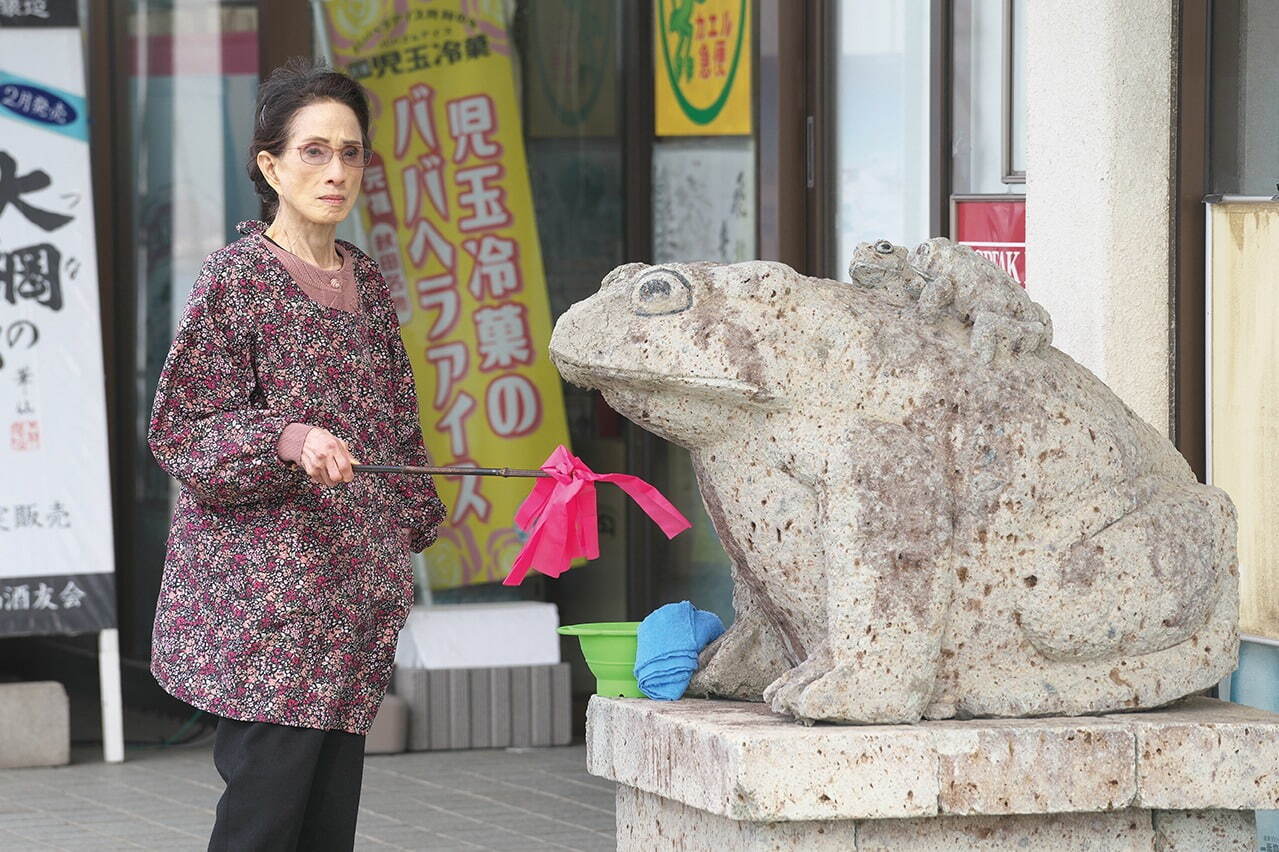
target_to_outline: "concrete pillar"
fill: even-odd
[[[1169,363],[1170,348],[1169,289],[1171,261],[1172,147],[1175,65],[1173,0],[1032,0],[1027,3],[1026,75],[1028,124],[1027,177],[1027,276],[1033,295],[1054,317],[1054,344],[1100,376],[1136,412],[1166,436],[1170,418]]]

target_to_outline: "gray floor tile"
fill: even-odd
[[[357,850],[544,849],[613,850],[613,785],[587,775],[583,746],[561,749],[503,750],[415,753],[367,758]],[[110,766],[100,763],[100,750],[79,750],[71,766],[54,769],[0,771],[0,850],[42,849],[90,850],[125,849],[201,850],[205,847],[223,785],[212,766],[208,744],[193,748],[130,750],[126,764]]]

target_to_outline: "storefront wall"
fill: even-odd
[[[1033,296],[1060,314],[1058,342],[1102,374],[1156,426],[1170,423],[1169,235],[1171,156],[1151,161],[1148,139],[1170,136],[1167,80],[1148,79],[1162,110],[1141,99],[1150,124],[1142,136],[1124,128],[1119,109],[1092,109],[1055,93],[1054,87],[1134,88],[1116,64],[1135,51],[1130,38],[1112,41],[1094,78],[1065,80],[1044,65],[1052,55],[1072,55],[1072,39],[1098,50],[1098,27],[1119,25],[1102,15],[1084,29],[1013,1],[923,0],[905,11],[854,0],[752,3],[753,97],[757,113],[749,134],[663,137],[654,129],[652,3],[575,4],[522,0],[511,7],[530,178],[553,317],[594,291],[605,272],[625,261],[782,259],[805,273],[841,278],[856,242],[884,237],[907,245],[948,231],[951,196],[1022,197],[1024,174],[1031,181],[1030,288]],[[96,97],[117,107],[94,131],[110,133],[106,146],[94,139],[104,303],[122,624],[126,656],[145,661],[173,488],[151,460],[143,439],[154,385],[178,313],[203,255],[234,238],[233,222],[257,215],[243,163],[256,80],[290,54],[316,52],[308,3],[203,2],[172,7],[124,0],[104,5],[88,31]],[[664,601],[685,599],[732,619],[729,565],[700,504],[687,455],[618,418],[595,393],[563,387],[572,447],[595,469],[635,472],[660,486],[695,523],[694,530],[668,544],[614,488],[600,487],[601,559],[552,583],[532,578],[514,594],[557,602],[563,622],[639,618]],[[1266,79],[1264,5],[1250,4],[1240,13],[1251,21],[1235,67],[1214,71],[1214,191],[1266,193],[1265,138],[1269,113],[1222,95],[1233,81]],[[1082,163],[1079,145],[1049,138],[1061,121],[1078,122],[1104,142],[1142,137],[1127,169],[1093,145]],[[1117,213],[1056,222],[1053,212],[1116,204],[1164,223],[1139,230]],[[510,593],[488,586],[436,591],[441,602],[492,598]],[[1073,234],[1083,222],[1118,230],[1120,246],[1105,246],[1106,233]],[[1130,259],[1164,257],[1137,280]],[[1124,188],[1090,195],[1087,180]],[[1093,292],[1106,281],[1124,282],[1122,291]],[[1171,45],[1147,45],[1170,64]],[[1149,181],[1150,193],[1132,192],[1138,178]],[[1150,239],[1132,243],[1135,230],[1150,231]]]
[[[1279,339],[1279,303],[1274,296],[1279,283],[1273,260],[1279,248],[1279,206],[1273,202],[1279,170],[1279,150],[1274,143],[1279,126],[1279,9],[1261,0],[1215,4],[1212,9],[1210,148],[1207,244],[1207,479],[1230,493],[1238,508],[1242,642],[1239,670],[1222,686],[1226,697],[1245,704],[1279,712],[1279,550],[1274,533],[1279,526],[1279,499],[1274,484],[1279,465],[1279,393],[1275,341]],[[1279,812],[1258,812],[1257,828],[1260,849],[1279,844]]]

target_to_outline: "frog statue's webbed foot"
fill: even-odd
[[[791,666],[784,644],[758,607],[754,606],[747,593],[735,593],[736,618],[725,633],[701,652],[698,669],[685,693],[689,696],[722,697],[753,701],[760,701],[765,688]]]
[[[983,364],[989,364],[995,360],[996,356],[1005,353],[1013,355],[1036,352],[1051,341],[1051,323],[1016,320],[995,312],[981,311],[974,316],[971,335],[971,347]]]

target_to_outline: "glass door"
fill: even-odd
[[[205,256],[237,238],[235,223],[258,216],[259,204],[245,169],[258,82],[257,4],[252,0],[185,0],[181,3],[134,0],[128,4],[123,61],[116,71],[125,77],[129,174],[120,184],[130,188],[130,197],[117,202],[130,221],[123,233],[132,235],[132,263],[136,338],[131,352],[121,353],[121,361],[132,364],[126,393],[135,443],[132,484],[134,490],[128,541],[132,541],[131,581],[137,591],[133,602],[153,601],[161,576],[175,486],[147,451],[146,433],[158,378],[175,328]],[[131,618],[133,648],[149,648],[150,612]]]

